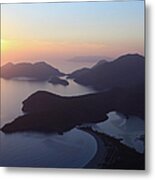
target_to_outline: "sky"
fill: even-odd
[[[26,61],[33,62],[43,60],[52,64],[56,64],[56,62],[62,62],[77,56],[95,56],[115,58],[123,54],[130,53],[135,53],[144,54],[144,1],[119,1],[117,2],[99,2],[65,3],[45,3],[23,4],[3,4],[1,7],[1,63],[2,65],[8,62],[21,62]]]

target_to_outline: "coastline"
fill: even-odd
[[[91,169],[128,169],[133,170],[131,169],[141,170],[145,170],[145,153],[138,153],[136,150],[129,147],[121,143],[120,142],[120,141],[110,136],[103,133],[99,133],[94,131],[90,128],[79,128],[82,130],[90,134],[96,139],[98,148],[96,153],[95,156],[82,168]]]
[[[105,161],[106,153],[107,153],[105,144],[104,143],[101,139],[102,138],[100,138],[92,131],[81,129],[82,130],[86,132],[95,138],[95,139],[97,143],[97,150],[95,155],[94,156],[84,167],[85,168],[91,169],[91,168],[95,169],[93,168],[99,168],[99,164],[103,163]]]

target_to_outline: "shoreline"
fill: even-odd
[[[94,156],[84,167],[85,168],[91,169],[92,168],[99,168],[98,165],[103,162],[105,161],[105,157],[107,152],[106,149],[106,147],[104,143],[101,139],[102,138],[100,138],[92,131],[87,131],[89,130],[80,129],[86,132],[95,138],[97,145],[97,150]]]
[[[96,140],[97,144],[97,151],[95,155],[83,168],[90,169],[120,169],[141,170],[145,170],[145,153],[139,153],[134,149],[127,146],[121,143],[120,142],[120,141],[110,136],[103,133],[99,133],[94,131],[90,128],[79,128],[82,130],[88,133],[93,136]]]

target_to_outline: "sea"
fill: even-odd
[[[65,168],[82,168],[95,156],[98,147],[95,138],[91,135],[77,128],[73,128],[73,129],[67,132],[62,135],[54,134],[47,134],[32,132],[27,133],[27,132],[7,134],[0,132],[0,166],[13,167],[42,167]],[[72,80],[69,80],[69,86],[55,85],[50,84],[52,83],[44,82],[29,81],[26,79],[16,79],[6,80],[1,78],[1,114],[0,127],[2,127],[6,124],[11,122],[18,116],[24,114],[21,110],[22,106],[23,106],[22,102],[33,93],[39,90],[42,90],[54,93],[63,96],[78,96],[80,95],[96,93],[96,91],[88,87],[82,86],[76,83]],[[141,153],[143,153],[144,149],[144,142],[140,138],[144,133],[144,121],[137,117],[132,116],[127,119],[121,114],[117,112],[108,113],[109,118],[105,121],[100,123],[95,124],[91,124],[93,130],[105,133],[112,136],[116,138],[122,139],[121,142]]]

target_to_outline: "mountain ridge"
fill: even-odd
[[[123,55],[112,61],[105,62],[105,61],[98,63],[91,68],[88,68],[85,72],[81,69],[74,71],[70,74],[67,77],[72,79],[77,83],[78,83],[82,85],[89,86],[93,88],[98,90],[102,90],[109,89],[115,87],[130,87],[130,86],[139,84],[144,82],[145,77],[145,63],[144,56],[137,54],[126,54],[128,55]]]
[[[61,77],[59,76],[64,76],[65,74],[59,71],[59,70],[48,64],[46,62],[40,61],[41,62],[31,63],[24,63],[26,62],[21,63],[13,64],[15,63],[10,63],[10,62],[6,64],[1,67],[1,77],[7,79],[15,78],[20,77],[30,77],[36,79],[34,80],[42,81],[49,80],[51,76],[56,76]]]

